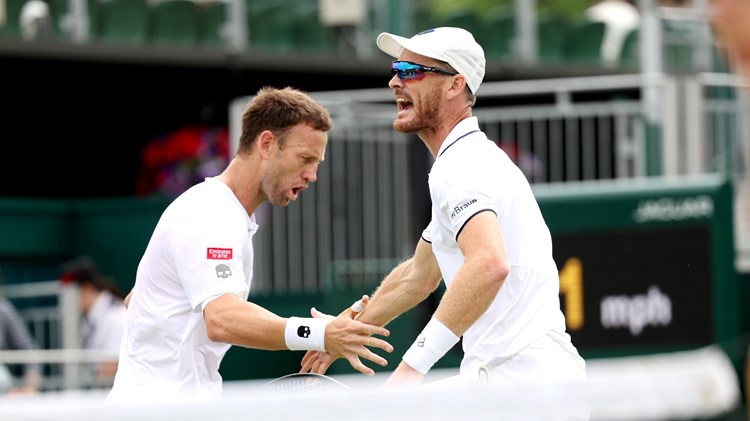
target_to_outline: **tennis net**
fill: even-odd
[[[715,419],[736,410],[741,404],[738,376],[725,352],[718,347],[712,346],[696,350],[633,357],[594,359],[587,362],[588,379],[586,383],[543,385],[523,385],[511,388],[470,381],[455,382],[445,381],[455,372],[445,369],[433,370],[422,387],[407,389],[380,389],[388,373],[380,373],[373,377],[351,374],[333,377],[350,388],[339,388],[323,393],[269,394],[259,391],[269,380],[237,381],[225,383],[223,396],[218,402],[176,401],[113,407],[104,405],[104,392],[83,392],[49,393],[27,398],[0,398],[0,419],[17,421],[74,420],[142,421],[179,419],[183,421],[260,420],[350,421],[479,420],[605,420],[610,421]]]

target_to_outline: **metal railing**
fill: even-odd
[[[2,286],[2,294],[16,306],[19,314],[26,323],[37,347],[35,350],[0,350],[0,364],[11,365],[20,365],[30,363],[37,363],[42,365],[42,381],[40,387],[42,391],[74,390],[98,386],[95,379],[88,375],[86,367],[92,364],[115,360],[119,357],[116,352],[109,350],[81,349],[79,331],[80,315],[78,286],[73,283],[62,283],[57,280],[6,285]],[[20,384],[22,379],[16,379]]]

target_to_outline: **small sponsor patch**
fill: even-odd
[[[218,260],[231,260],[233,255],[233,250],[230,248],[213,248],[209,247],[207,250],[207,259]]]
[[[450,219],[452,220],[456,218],[460,213],[468,208],[472,205],[478,202],[477,201],[476,199],[472,199],[462,204],[455,206],[452,211],[450,215]]]

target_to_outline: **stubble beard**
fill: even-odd
[[[265,198],[271,205],[280,207],[284,207],[288,205],[290,201],[284,194],[285,192],[279,189],[278,185],[270,181],[275,178],[275,176],[271,176],[265,178],[261,185],[261,191]]]
[[[422,106],[420,112],[416,112],[415,108],[412,108],[414,116],[412,120],[402,120],[397,118],[393,124],[393,128],[397,131],[404,133],[415,133],[432,130],[439,126],[440,102],[439,98],[441,94],[438,90],[434,90],[427,95],[421,102]]]

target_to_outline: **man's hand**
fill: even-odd
[[[302,359],[300,373],[312,372],[313,373],[324,374],[330,366],[338,357],[334,357],[330,352],[326,352],[311,350],[306,353]],[[353,319],[362,311],[369,301],[369,295],[363,295],[361,299],[356,302],[350,307],[340,313],[339,317],[344,316]],[[324,318],[335,319],[335,317],[321,312],[313,307],[311,310],[311,316],[315,318]],[[387,351],[392,353],[392,347]],[[365,374],[373,375],[366,372]],[[380,364],[384,366],[386,364]]]

